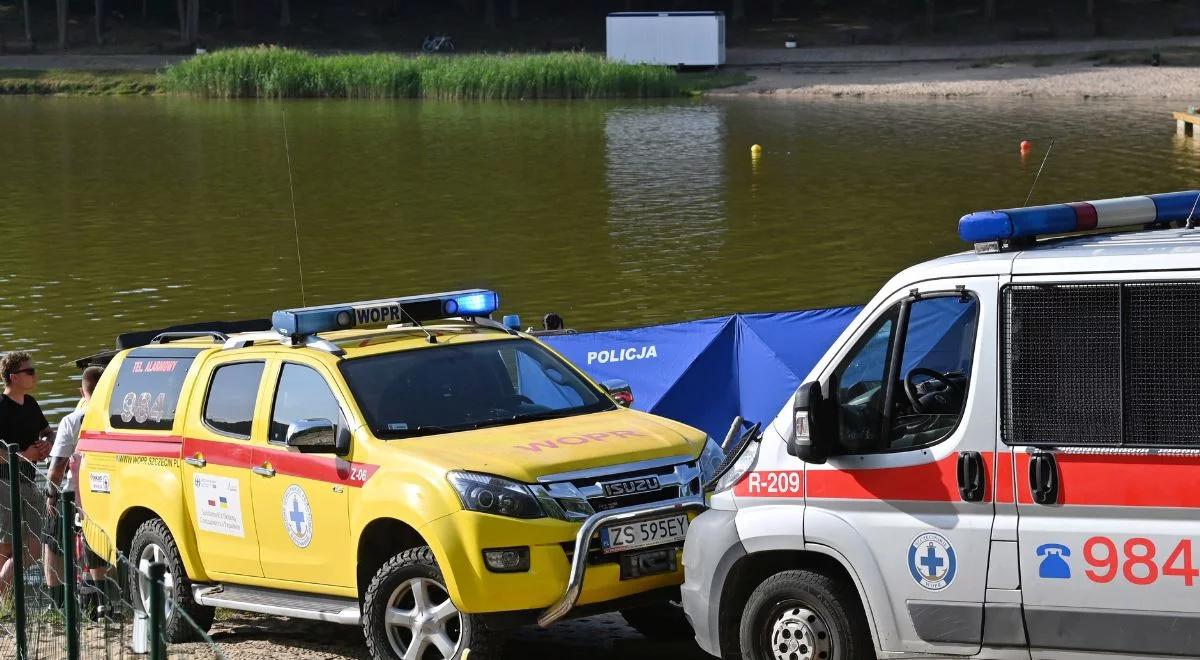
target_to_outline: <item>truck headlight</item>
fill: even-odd
[[[701,477],[701,483],[706,484],[715,476],[721,464],[725,458],[724,452],[714,439],[708,437],[704,448],[698,460]]]
[[[531,519],[546,517],[546,513],[529,487],[523,484],[496,476],[462,471],[452,471],[447,475],[447,479],[455,489],[465,510],[516,518]]]
[[[755,467],[761,445],[761,437],[751,433],[744,437],[742,442],[730,453],[717,471],[715,477],[705,484],[704,491],[721,492],[733,487],[747,473]]]

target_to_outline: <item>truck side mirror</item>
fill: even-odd
[[[787,442],[787,450],[789,454],[809,463],[825,463],[830,453],[831,439],[825,431],[823,416],[825,405],[820,382],[809,382],[799,388],[794,399],[794,417],[791,435]]]
[[[634,398],[631,387],[628,382],[622,379],[609,379],[602,382],[601,385],[609,395],[615,399],[620,406],[630,408],[634,402]]]
[[[349,450],[349,431],[336,425],[333,421],[323,418],[302,419],[292,423],[288,429],[285,442],[287,446],[297,449],[300,453],[333,453],[339,455],[345,455]]]

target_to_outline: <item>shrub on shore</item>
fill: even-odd
[[[192,58],[164,70],[161,84],[166,91],[222,98],[256,97],[277,98],[304,97],[367,98],[504,99],[652,97],[678,96],[684,92],[676,72],[664,67],[618,63],[585,53],[436,56],[407,57],[393,54],[375,54],[318,56],[307,52],[275,47],[229,49]]]

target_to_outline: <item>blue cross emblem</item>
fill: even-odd
[[[282,500],[282,521],[286,532],[296,546],[302,548],[307,548],[312,540],[313,530],[313,521],[308,520],[313,514],[307,497],[303,489],[298,485],[293,484],[285,490]]]
[[[292,509],[289,513],[289,519],[295,527],[295,531],[297,535],[303,535],[303,525],[306,521],[306,517],[304,513],[300,508],[300,503],[298,498],[293,500],[293,505]],[[930,551],[932,552],[932,547]]]
[[[939,591],[950,586],[954,580],[957,572],[957,562],[955,549],[949,539],[936,531],[929,531],[916,536],[907,549],[907,563],[911,576],[918,585],[930,591]]]
[[[936,579],[938,576],[938,571],[946,561],[938,557],[932,543],[927,546],[926,555],[920,559],[918,563],[927,570],[927,576],[931,579]]]

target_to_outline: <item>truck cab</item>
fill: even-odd
[[[862,310],[760,436],[744,438],[715,479],[707,511],[693,521],[685,547],[684,607],[702,648],[716,656],[761,660],[945,657],[1082,659],[1192,657],[1200,647],[1200,614],[1193,546],[1199,536],[1200,459],[1199,401],[1191,390],[1200,369],[1200,233],[1189,227],[1200,191],[1183,192],[969,214],[959,222],[960,235],[977,249],[915,266],[895,276]]]
[[[275,311],[269,330],[231,334],[202,330],[159,334],[147,343],[115,353],[98,385],[81,428],[81,502],[97,533],[107,534],[136,567],[130,586],[144,612],[149,606],[146,566],[161,561],[168,570],[167,637],[172,642],[186,638],[185,614],[206,628],[216,607],[337,622],[361,627],[373,658],[494,658],[506,628],[592,611],[621,611],[633,624],[648,627],[683,616],[677,604],[682,540],[691,517],[702,508],[699,489],[723,458],[718,446],[701,431],[619,405],[612,394],[631,400],[622,384],[599,385],[536,339],[489,320],[500,299],[492,290],[467,291]]]

